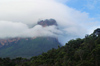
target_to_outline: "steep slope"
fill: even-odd
[[[54,38],[44,37],[39,37],[41,38],[37,38],[33,39],[29,38],[27,40],[25,39],[21,39],[15,43],[16,42],[13,42],[6,46],[4,46],[1,48],[0,49],[0,57],[11,57],[9,58],[21,57],[30,58],[30,57],[39,55],[44,52],[46,52],[51,49],[53,48],[57,48],[59,44],[59,46],[61,46],[59,42]]]

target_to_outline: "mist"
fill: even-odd
[[[90,18],[88,13],[84,12],[81,12],[66,5],[63,3],[67,2],[67,0],[63,1],[59,0],[28,0],[2,0],[4,1],[0,1],[0,38],[6,38],[23,37],[42,37],[44,36],[57,37],[62,44],[65,44],[68,40],[76,38],[81,38],[85,36],[86,34],[90,33],[90,29],[89,31],[88,28],[93,29],[90,27],[93,27],[92,23],[95,23],[94,18]],[[58,25],[59,30],[55,28],[57,28],[57,26],[52,26],[42,27],[41,25],[37,25],[37,22],[40,20],[51,19],[51,18],[56,20]],[[35,27],[30,27],[33,26]]]

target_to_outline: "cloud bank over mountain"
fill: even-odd
[[[53,36],[57,37],[58,35],[59,40],[63,43],[67,42],[66,41],[62,41],[63,39],[67,40],[78,37],[81,37],[88,33],[87,28],[91,27],[92,26],[91,23],[93,20],[93,18],[89,18],[88,13],[82,12],[79,11],[69,7],[67,5],[63,4],[63,2],[67,2],[67,0],[61,2],[61,0],[57,1],[58,0],[13,0],[15,1],[11,0],[2,0],[4,1],[0,1],[0,38],[13,37],[33,37],[40,36],[38,37],[43,36]],[[52,18],[56,20],[59,27],[59,31],[57,28],[56,30],[56,26],[43,27],[39,25],[36,25],[39,20],[51,19]],[[35,25],[34,27],[30,28],[28,27]],[[58,33],[59,35],[56,34]]]
[[[40,25],[35,25],[35,26],[31,28],[27,27],[29,26],[23,23],[18,22],[20,23],[17,22],[12,22],[8,21],[10,22],[6,21],[0,21],[0,32],[1,30],[0,34],[0,38],[7,38],[20,37],[47,37],[45,36],[53,37],[57,37],[59,33],[60,35],[62,32],[56,28],[58,27],[53,25],[51,26],[43,27]]]

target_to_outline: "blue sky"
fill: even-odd
[[[91,18],[96,18],[94,19],[100,20],[100,0],[70,0],[66,2],[66,5],[70,7],[80,11],[83,12],[87,12]]]

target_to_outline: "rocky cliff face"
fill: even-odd
[[[25,41],[29,40],[29,38],[8,38],[10,39],[0,39],[0,48],[4,46],[10,45],[11,44],[15,44],[21,40],[22,39],[27,40]],[[31,39],[35,39],[36,37],[32,38],[30,38]]]
[[[53,25],[57,26],[57,24],[56,20],[52,19],[48,20],[47,18],[46,20],[42,20],[38,22],[38,24],[44,26],[42,27],[48,26],[52,26]]]

